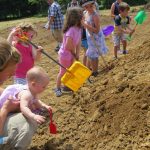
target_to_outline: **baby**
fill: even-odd
[[[38,95],[44,91],[48,85],[49,81],[49,78],[47,73],[40,67],[35,66],[28,71],[27,74],[26,79],[27,77],[27,85],[23,85],[19,84],[11,85],[9,86],[5,89],[0,97],[0,109],[4,103],[7,99],[14,100],[19,100],[20,102],[20,109],[24,116],[31,120],[33,120],[40,124],[44,122],[45,121],[45,117],[37,114],[37,110],[41,108],[44,108],[48,110],[52,108],[38,99]],[[3,128],[5,120],[5,117],[1,119],[3,120],[0,126],[0,135],[2,135]],[[6,110],[2,112],[5,114],[2,116],[7,116],[9,112]],[[16,111],[15,109],[14,111]]]

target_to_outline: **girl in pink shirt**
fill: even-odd
[[[31,45],[25,41],[23,41],[20,39],[19,39],[18,35],[22,35],[20,34],[25,33],[29,40],[32,40],[33,36],[37,33],[36,32],[33,25],[28,23],[22,23],[17,26],[17,27],[12,30],[8,37],[7,41],[13,45],[13,46],[17,48],[17,49],[21,54],[22,61],[17,65],[16,71],[14,77],[14,83],[17,84],[25,84],[27,83],[26,79],[26,75],[27,71],[33,67],[34,65],[34,61],[39,59],[41,52],[40,54],[41,47],[38,48],[40,49],[36,49]]]
[[[72,7],[67,10],[66,17],[66,21],[65,23],[63,32],[64,32],[63,42],[58,54],[59,54],[59,61],[64,67],[68,68],[73,64],[74,60],[78,60],[79,58],[79,53],[81,42],[81,27],[82,11],[80,8],[76,7]],[[63,75],[64,75],[66,71],[64,68],[60,67],[60,69],[59,73],[57,77],[57,87],[55,90],[56,96],[58,97],[62,95],[61,88],[61,79]]]

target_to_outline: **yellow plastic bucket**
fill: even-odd
[[[63,76],[61,79],[61,82],[66,86],[74,91],[76,91],[82,86],[86,79],[87,80],[91,74],[91,70],[90,70],[85,66],[78,61],[75,61],[65,74]]]

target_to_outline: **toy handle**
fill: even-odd
[[[135,26],[133,29],[136,30],[137,25],[139,24],[137,22]],[[130,34],[129,35],[130,39],[131,38],[134,32]]]
[[[52,123],[52,109],[47,110],[49,111],[50,120]]]
[[[137,22],[134,28],[134,30],[135,30],[138,24]]]
[[[66,70],[68,69],[66,68],[62,65],[59,63],[48,54],[44,51],[44,50],[43,48],[41,52],[45,55],[56,63],[60,66]],[[26,41],[29,43],[37,49],[39,47],[37,45],[28,40]]]
[[[68,71],[70,70],[58,62],[52,57],[43,49],[42,48],[41,53],[42,53],[53,61],[58,65],[64,69],[71,74],[74,75],[71,71]],[[23,41],[24,40],[28,42],[30,44],[37,49],[38,49],[38,46],[37,45],[33,43],[29,40],[28,39],[25,35],[23,38]],[[21,39],[22,39],[22,37],[18,34],[17,36]]]
[[[58,62],[53,58],[43,49],[42,49],[41,53],[42,53],[46,56],[52,60],[58,65],[64,69],[71,74],[74,75],[71,71],[67,70],[69,69],[63,66],[63,65]],[[29,43],[37,49],[39,47],[37,45],[28,40],[26,41]]]

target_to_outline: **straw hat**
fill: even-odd
[[[89,4],[94,4],[95,1],[93,0],[81,0],[81,3],[82,7],[83,7]]]

